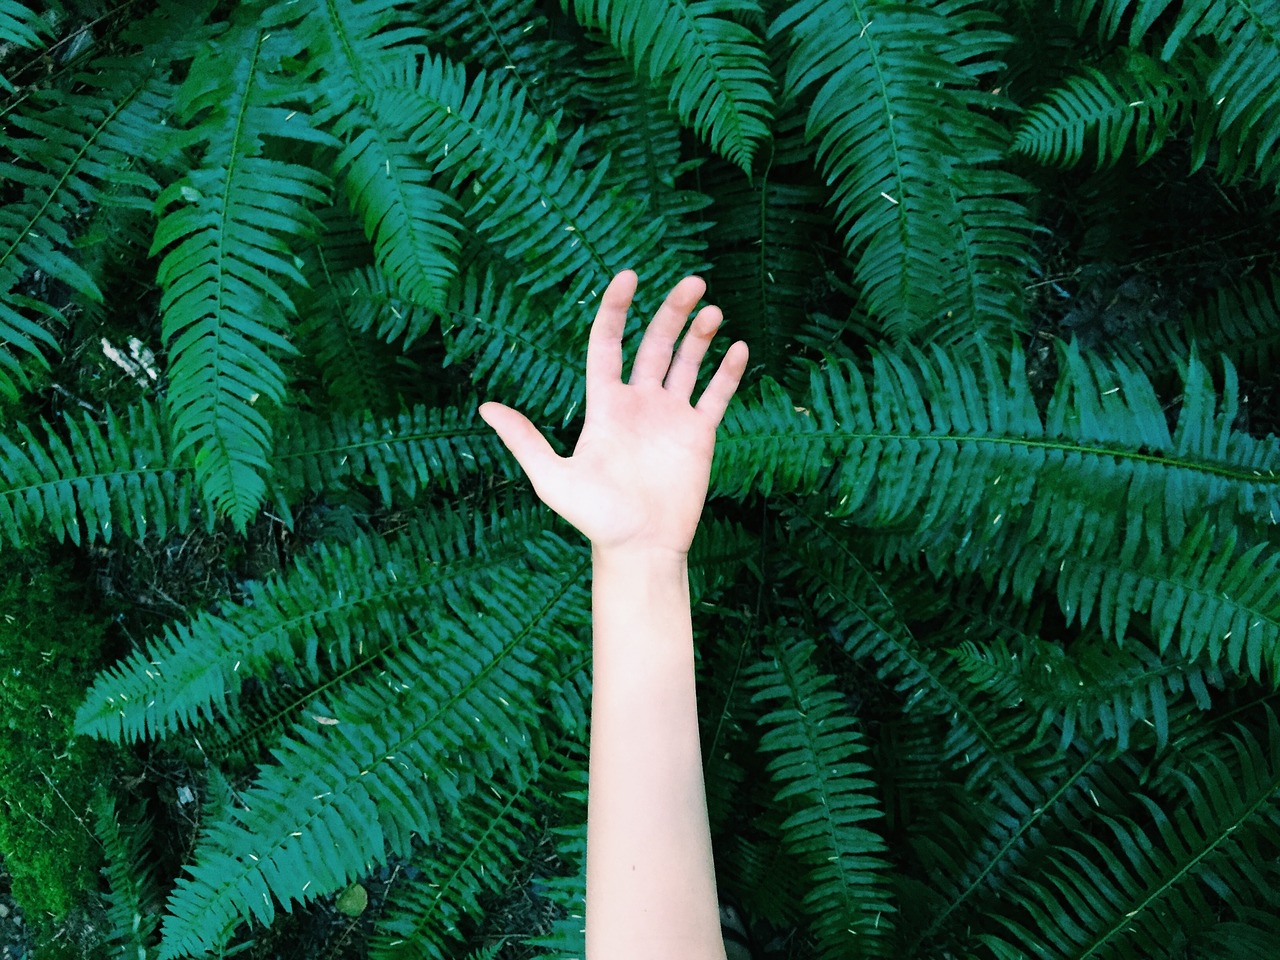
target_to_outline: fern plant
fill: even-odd
[[[262,957],[357,886],[371,898],[334,954],[565,960],[583,954],[590,635],[589,550],[535,496],[475,407],[494,397],[525,411],[566,454],[582,418],[586,332],[600,292],[621,268],[642,275],[622,346],[627,355],[667,290],[694,272],[752,348],[753,366],[722,424],[703,523],[689,559],[705,775],[718,878],[758,944],[787,957],[1245,957],[1274,941],[1280,818],[1280,446],[1276,382],[1280,20],[1262,0],[988,0],[624,3],[358,0],[98,7],[66,0],[46,19],[16,0],[0,0],[0,550],[55,541],[101,584],[149,556],[222,551],[220,596],[157,621],[135,584],[119,647],[72,709],[76,731],[146,756],[148,801],[126,799],[130,784],[104,771],[94,812],[105,852],[107,945],[162,959],[243,951]],[[1175,321],[1140,301],[1128,335],[1072,339],[1095,250],[1119,251],[1119,271],[1167,291]],[[97,374],[97,344],[120,328],[155,352],[161,382]],[[539,902],[543,921],[500,931],[499,897]],[[194,824],[175,814],[164,770],[177,770],[200,810]],[[273,562],[251,569],[231,552],[273,536]],[[66,60],[46,55],[74,31],[94,38]],[[1095,291],[1102,323],[1118,292]]]

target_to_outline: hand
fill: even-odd
[[[699,311],[672,361],[672,349],[692,309],[706,290],[703,279],[687,275],[672,289],[645,332],[627,385],[622,384],[622,335],[638,279],[632,269],[616,274],[604,293],[590,333],[587,355],[585,424],[571,458],[560,457],[524,414],[492,401],[479,405],[480,416],[491,426],[528,475],[539,498],[588,538],[595,550],[659,548],[687,557],[705,501],[717,428],[746,368],[749,349],[742,340],[732,344],[696,406],[689,405],[702,360],[723,317],[718,307],[710,305]]]

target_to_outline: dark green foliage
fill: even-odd
[[[154,825],[135,809],[125,811],[127,818],[122,818],[116,799],[100,786],[94,798],[96,819],[94,828],[103,845],[106,862],[103,869],[110,887],[106,897],[110,927],[103,938],[106,943],[142,960],[152,956],[152,947],[161,901],[154,863],[148,860]]]
[[[624,267],[642,278],[623,339],[626,358],[669,288],[699,273],[727,319],[704,367],[744,338],[753,363],[720,429],[705,516],[690,558],[703,755],[719,887],[741,906],[752,945],[786,957],[1258,958],[1280,939],[1280,437],[1280,253],[1280,12],[1265,0],[814,0],[729,3],[335,0],[329,3],[61,3],[48,13],[0,0],[0,536],[1,849],[28,917],[100,898],[102,948],[150,958],[228,954],[567,960],[582,953],[590,665],[589,550],[542,505],[475,407],[494,398],[524,411],[567,456],[582,422],[587,331],[601,290]],[[115,372],[100,345],[130,337],[154,353],[161,377]],[[513,928],[501,899],[540,905],[541,921]],[[42,550],[76,559],[43,571]]]
[[[0,560],[0,649],[4,653],[0,671],[0,852],[13,879],[13,893],[45,936],[52,930],[49,913],[61,917],[96,895],[102,854],[94,835],[91,809],[97,772],[119,763],[119,750],[110,744],[72,737],[74,709],[101,658],[105,624],[99,612],[85,607],[75,583],[70,559],[53,559],[45,549],[36,547],[22,553],[7,551]]]

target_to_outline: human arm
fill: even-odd
[[[628,385],[621,382],[621,337],[637,278],[631,270],[615,275],[601,302],[588,345],[586,422],[572,458],[560,458],[523,415],[497,404],[482,404],[481,413],[526,470],[540,498],[589,537],[593,560],[593,684],[588,805],[586,960],[724,960],[697,724],[687,557],[705,498],[717,427],[746,367],[746,343],[732,345],[696,407],[688,404],[701,361],[722,318],[713,305],[699,312],[672,362],[672,347],[706,286],[698,277],[686,277],[673,289],[645,333]]]
[[[587,860],[586,960],[724,960],[699,738],[687,563],[668,554],[636,552],[593,553],[593,675],[589,775]]]

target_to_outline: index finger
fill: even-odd
[[[597,386],[613,383],[621,383],[622,359],[622,339],[627,316],[638,282],[638,276],[634,270],[626,269],[615,275],[604,293],[590,332],[587,355],[586,374],[587,405],[589,409]]]

